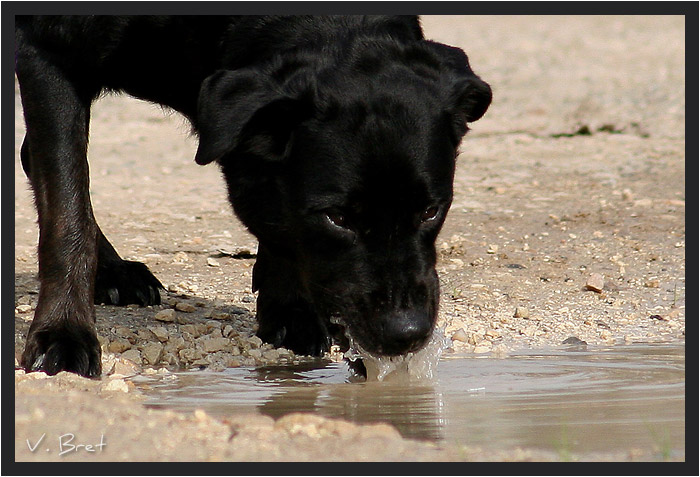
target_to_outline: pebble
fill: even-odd
[[[112,370],[112,373],[121,375],[125,377],[133,376],[139,374],[141,370],[140,366],[129,360],[124,359],[123,353],[121,359],[117,359]]]
[[[175,254],[174,255],[172,261],[175,263],[183,263],[189,261],[189,257],[188,256],[185,252],[180,251]]]
[[[138,349],[134,349],[132,348],[122,353],[121,356],[122,358],[130,361],[136,364],[141,364],[142,362],[141,354]]]
[[[207,316],[210,318],[216,320],[226,320],[231,318],[231,316],[229,313],[218,311],[213,311]]]
[[[154,334],[159,341],[164,342],[168,341],[170,335],[165,327],[149,327],[148,329]]]
[[[279,352],[275,349],[265,351],[262,355],[262,358],[268,361],[277,361],[279,357]]]
[[[602,274],[596,273],[592,273],[587,280],[585,287],[587,291],[588,290],[593,291],[597,293],[602,293],[604,286],[604,278]]]
[[[230,340],[223,338],[210,338],[206,339],[202,339],[201,343],[204,351],[208,353],[211,353],[224,350],[230,343]]]
[[[169,339],[167,344],[166,345],[166,350],[171,351],[169,350],[174,350],[178,351],[184,348],[186,344],[184,338],[181,336],[173,336],[173,337]]]
[[[128,328],[124,327],[118,327],[120,328],[116,328],[115,332],[119,337],[126,338],[132,344],[136,342],[137,337],[136,333],[132,330]]]
[[[581,346],[586,346],[587,342],[582,340],[577,337],[573,336],[571,336],[563,341],[562,344],[566,345]]]
[[[130,341],[124,338],[118,338],[108,343],[107,350],[112,353],[122,353],[127,350],[131,349],[132,345]]]
[[[120,378],[117,378],[109,380],[101,386],[101,391],[114,391],[128,393],[129,391],[129,387],[127,383],[124,379]]]
[[[164,347],[161,343],[157,342],[151,342],[143,346],[142,352],[142,356],[146,363],[151,365],[155,365],[159,363],[162,356]]]
[[[199,337],[201,333],[200,333],[198,328],[197,325],[193,324],[186,324],[180,326],[180,330],[182,333],[186,333],[190,335],[195,338]]]
[[[191,313],[195,311],[196,310],[195,306],[189,303],[183,302],[179,302],[175,305],[175,309],[179,311],[187,313]]]
[[[220,267],[220,265],[218,261],[216,259],[209,257],[208,259],[207,257],[207,262],[208,266],[215,267]]]
[[[33,308],[32,305],[28,304],[22,304],[17,306],[16,307],[16,311],[19,313],[26,313],[31,312]]]
[[[261,339],[256,336],[252,336],[246,340],[251,346],[251,348],[259,348],[263,343]]]
[[[474,349],[474,353],[487,353],[487,352],[491,351],[492,347],[493,346],[491,342],[485,340],[476,344],[476,345]]]
[[[525,307],[516,307],[515,311],[513,316],[516,318],[529,318],[530,314],[529,315],[529,310]]]
[[[176,313],[174,309],[166,309],[158,312],[155,316],[155,320],[163,322],[174,322],[175,320],[175,315]]]
[[[452,341],[458,341],[466,343],[468,342],[468,336],[462,327],[460,329],[454,332],[452,336]]]

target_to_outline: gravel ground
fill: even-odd
[[[474,70],[492,85],[495,99],[486,117],[472,126],[458,161],[454,202],[438,244],[442,288],[440,322],[456,351],[505,356],[513,350],[557,346],[571,337],[594,344],[671,341],[685,342],[685,206],[684,25],[682,17],[423,17],[427,37],[464,47]],[[40,422],[57,432],[63,422],[71,422],[86,435],[97,436],[102,428],[117,436],[129,430],[130,440],[111,440],[108,453],[75,453],[67,459],[140,460],[550,460],[558,458],[521,449],[489,456],[476,449],[449,449],[404,439],[388,426],[362,426],[301,414],[276,421],[258,415],[221,422],[202,413],[190,415],[144,409],[127,377],[161,368],[209,367],[213,369],[294,362],[304,359],[285,349],[273,349],[255,337],[255,300],[250,283],[256,243],[229,210],[221,177],[215,167],[197,167],[192,160],[196,145],[182,119],[130,98],[105,97],[93,108],[90,151],[93,205],[100,226],[124,258],[146,262],[167,288],[161,307],[97,307],[98,330],[103,347],[105,376],[101,383],[64,375],[51,378],[16,373],[16,459],[21,460],[57,460],[56,453],[28,452],[24,437]],[[20,355],[37,300],[36,216],[17,154],[15,180],[15,353]],[[16,148],[21,145],[24,127],[18,98],[16,102]],[[158,440],[167,429],[177,429],[165,443]],[[640,459],[638,454],[612,456],[616,460]],[[595,461],[611,456],[588,456]]]

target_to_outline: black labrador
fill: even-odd
[[[463,50],[424,39],[417,16],[254,17],[202,16],[96,16],[92,17],[16,17],[16,69],[27,126],[20,159],[33,188],[39,221],[39,300],[21,360],[23,368],[53,374],[65,370],[92,377],[101,374],[100,347],[96,336],[94,303],[151,305],[160,303],[160,283],[142,263],[122,260],[96,224],[90,201],[87,153],[90,106],[104,91],[121,92],[174,109],[187,117],[200,141],[195,159],[198,164],[218,163],[223,172],[234,211],[260,242],[252,282],[257,298],[258,335],[265,341],[304,354],[321,355],[334,340],[347,347],[348,335],[367,352],[385,356],[404,354],[421,348],[432,333],[438,306],[435,241],[451,203],[456,150],[470,123],[482,117],[491,101],[491,88],[473,73]]]

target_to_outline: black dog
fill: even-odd
[[[347,345],[343,327],[364,350],[381,355],[399,355],[421,348],[430,335],[436,319],[439,296],[434,243],[451,202],[456,150],[470,123],[482,117],[491,101],[491,89],[470,70],[467,57],[460,49],[425,40],[417,17],[182,17],[17,17],[16,22],[16,65],[27,129],[20,156],[34,191],[39,221],[39,299],[22,358],[23,367],[52,374],[66,370],[93,377],[101,374],[100,351],[95,329],[94,303],[158,305],[161,285],[144,264],[122,260],[97,226],[90,203],[87,151],[90,104],[104,91],[123,92],[179,111],[190,121],[200,140],[195,162],[205,164],[216,161],[221,166],[235,213],[260,241],[252,288],[258,291],[258,334],[264,341],[316,356],[328,349],[333,338]]]

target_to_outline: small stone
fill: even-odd
[[[204,351],[208,353],[211,353],[224,350],[230,343],[230,340],[223,338],[209,338],[207,339],[203,339],[201,343]]]
[[[168,341],[170,335],[169,334],[166,328],[162,327],[149,327],[148,329],[154,334],[159,341],[164,342]]]
[[[180,251],[175,254],[174,255],[172,261],[175,263],[183,263],[189,261],[189,257],[188,256],[185,252]]]
[[[249,356],[256,359],[260,359],[262,357],[262,353],[264,353],[259,349],[250,349],[248,353]]]
[[[258,348],[262,345],[262,341],[259,337],[255,336],[251,336],[251,337],[247,339],[247,341],[251,346],[251,348]]]
[[[120,378],[114,378],[116,379],[111,379],[102,385],[101,388],[102,391],[109,391],[129,393],[129,387],[127,383],[124,379]]]
[[[489,254],[495,254],[497,253],[499,248],[498,245],[492,244],[491,243],[488,247],[487,252]]]
[[[604,286],[604,278],[602,274],[596,273],[592,273],[589,277],[587,281],[585,286],[586,290],[593,291],[597,293],[602,293]]]
[[[168,350],[174,350],[179,351],[179,350],[184,348],[185,346],[185,341],[183,337],[181,336],[174,336],[169,339],[167,344],[166,347]]]
[[[575,336],[571,336],[563,341],[562,344],[567,345],[569,345],[579,347],[583,347],[587,345],[587,342],[584,341]]]
[[[175,309],[182,312],[191,313],[195,311],[196,309],[197,308],[193,305],[185,302],[180,302],[175,305]]]
[[[644,283],[644,286],[648,288],[659,288],[660,284],[659,280],[651,279],[653,280],[649,280]]]
[[[180,326],[180,328],[181,332],[186,333],[187,333],[193,337],[196,338],[201,334],[198,328],[195,324],[187,324]]]
[[[466,332],[465,332],[463,328],[460,328],[460,329],[454,332],[452,336],[452,341],[458,341],[466,343],[468,342],[468,336]]]
[[[125,338],[132,344],[136,342],[137,336],[134,332],[134,331],[128,328],[124,327],[119,327],[115,330],[116,334],[120,337]]]
[[[131,349],[132,345],[130,341],[124,338],[118,338],[110,342],[107,347],[107,350],[112,353],[122,353],[127,350]]]
[[[166,309],[158,312],[155,316],[155,320],[163,322],[174,322],[176,313],[174,309]]]
[[[197,361],[202,358],[202,352],[198,350],[190,348],[179,350],[178,355],[180,359],[186,362],[193,362]]]
[[[122,353],[121,356],[122,358],[130,361],[136,364],[140,365],[142,362],[141,353],[136,349],[132,348]]]
[[[212,311],[209,317],[212,319],[217,320],[226,320],[231,318],[231,316],[229,313],[218,311]]]
[[[154,365],[158,364],[163,354],[163,350],[164,348],[162,344],[158,342],[152,342],[145,345],[142,351],[142,355],[147,364]]]
[[[220,267],[220,263],[215,259],[210,257],[208,259],[207,257],[207,262],[208,266],[215,267]]]
[[[137,375],[141,372],[141,368],[136,364],[132,361],[125,358],[123,353],[121,358],[117,359],[112,370],[112,374],[117,374],[126,377]],[[132,350],[134,351],[139,352],[136,350]]]
[[[516,307],[515,311],[513,316],[516,318],[529,318],[530,314],[529,315],[529,310],[525,307]]]
[[[492,347],[493,346],[491,342],[485,340],[478,343],[476,345],[474,349],[474,353],[486,353],[490,351],[491,351]]]
[[[209,418],[205,411],[201,409],[195,409],[193,413],[195,420],[199,422],[205,422],[205,421],[209,420]]]
[[[32,305],[26,304],[20,304],[15,308],[18,313],[26,313],[31,312],[33,308]]]
[[[147,329],[141,329],[137,331],[137,335],[139,339],[143,342],[144,341],[153,341],[157,340],[156,336],[150,329],[146,328]]]

